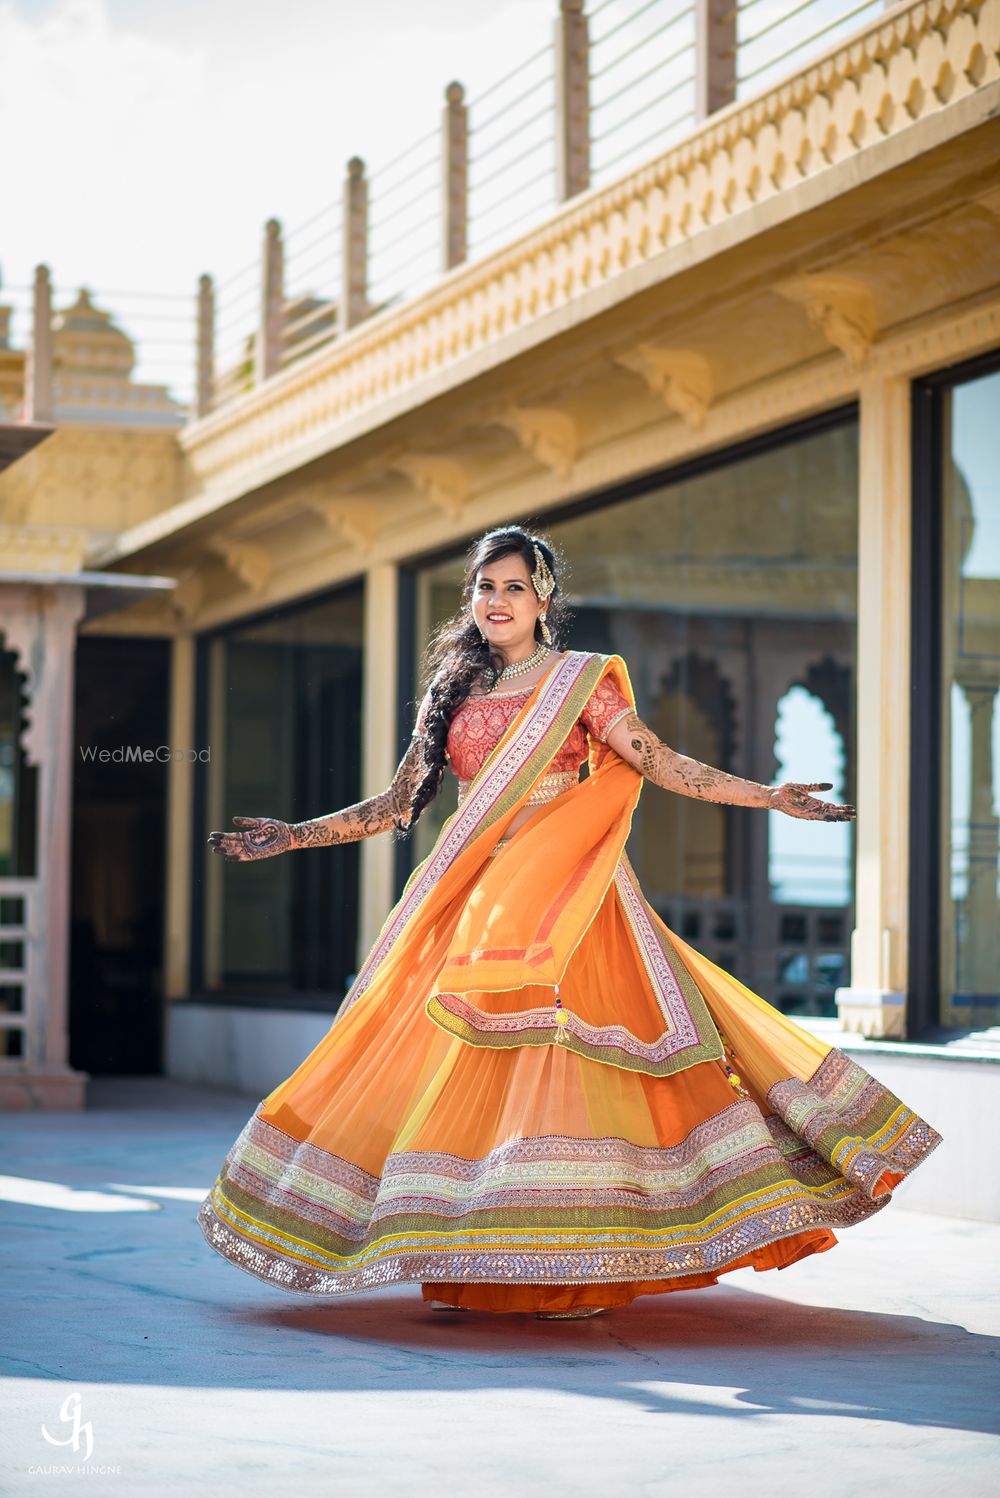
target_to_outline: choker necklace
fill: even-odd
[[[522,660],[513,663],[503,668],[497,679],[496,686],[515,677],[525,674],[535,669],[545,661],[549,653],[549,648],[543,643],[539,643],[532,655]]]

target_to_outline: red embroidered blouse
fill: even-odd
[[[534,688],[529,687],[518,690],[469,697],[455,713],[449,727],[447,750],[451,769],[461,781],[467,782],[475,776]],[[613,726],[633,709],[610,677],[605,677],[594,690],[563,746],[550,765],[548,775],[577,772],[587,756],[587,733],[604,742]]]

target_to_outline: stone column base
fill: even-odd
[[[80,1111],[85,1108],[86,1084],[90,1079],[90,1074],[67,1067],[42,1067],[16,1071],[0,1070],[0,1112],[31,1110]]]
[[[871,1038],[906,1038],[906,995],[900,992],[880,989],[870,990],[849,987],[836,990],[835,999],[842,1028],[845,1032],[859,1034]]]

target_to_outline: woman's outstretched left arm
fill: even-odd
[[[633,712],[621,719],[608,733],[604,742],[657,786],[697,799],[718,803],[784,811],[791,816],[806,819],[834,821],[852,820],[856,814],[853,806],[822,801],[811,793],[832,789],[829,783],[786,783],[777,787],[771,787],[733,775],[679,753],[668,746]]]

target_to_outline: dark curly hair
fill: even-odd
[[[425,657],[423,677],[430,695],[423,731],[423,758],[428,771],[415,788],[411,803],[409,827],[413,826],[423,810],[436,794],[444,772],[448,731],[453,715],[468,697],[474,684],[491,691],[506,662],[484,642],[470,610],[472,592],[479,569],[514,553],[522,557],[530,574],[536,566],[533,548],[536,544],[557,583],[549,599],[546,617],[554,648],[559,648],[569,623],[569,611],[564,603],[558,581],[561,562],[549,541],[517,525],[505,525],[486,532],[469,549],[460,610],[438,627],[429,644]],[[535,639],[542,642],[540,628],[536,623]]]

